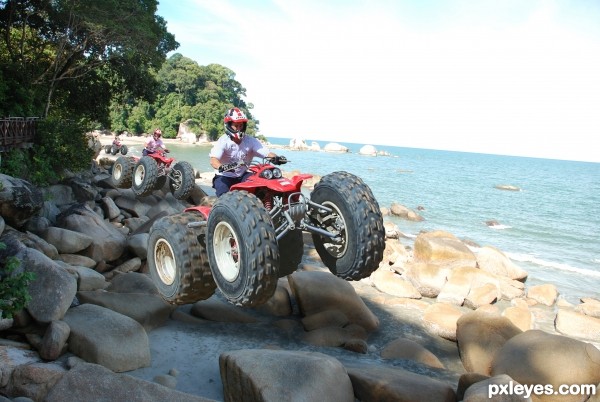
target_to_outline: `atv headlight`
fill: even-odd
[[[273,178],[273,172],[271,170],[267,169],[268,170],[264,170],[261,174],[261,178],[262,177],[266,179],[269,180]]]
[[[280,169],[279,168],[275,168],[272,170],[273,176],[276,179],[278,179],[282,177],[282,173]]]

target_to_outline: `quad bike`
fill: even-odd
[[[173,304],[186,304],[209,298],[217,288],[232,305],[254,306],[264,303],[274,294],[278,278],[291,274],[297,269],[303,254],[303,231],[310,232],[316,249],[323,262],[333,274],[347,280],[359,280],[368,276],[377,268],[383,257],[385,235],[381,211],[369,187],[357,176],[341,171],[325,175],[316,185],[309,197],[301,191],[302,182],[313,176],[308,174],[299,174],[287,179],[275,164],[278,158],[264,158],[262,163],[252,163],[247,167],[252,174],[248,180],[232,186],[230,191],[220,196],[212,206],[198,206],[187,208],[184,212],[157,220],[150,230],[147,259],[150,275],[164,299]]]
[[[105,153],[115,155],[120,152],[122,155],[126,155],[128,151],[128,147],[120,142],[118,139],[114,139],[116,140],[113,140],[112,145],[106,145],[105,148]]]
[[[114,164],[112,168],[112,175],[113,181],[118,188],[126,188],[131,187],[134,193],[138,196],[144,196],[149,195],[152,191],[161,189],[169,179],[170,190],[177,199],[185,199],[189,197],[193,189],[195,182],[195,178],[192,166],[187,162],[184,161],[173,164],[175,159],[166,156],[167,152],[160,150],[155,152],[141,157],[119,157]]]

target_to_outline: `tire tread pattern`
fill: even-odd
[[[227,294],[219,284],[217,273],[213,272],[213,276],[217,285],[226,298],[234,305],[243,306],[255,306],[265,303],[274,293],[277,285],[279,260],[279,251],[273,226],[269,215],[262,203],[256,196],[245,191],[234,191],[223,194],[214,205],[208,219],[207,245],[211,268],[213,271],[218,269],[212,248],[212,235],[211,231],[224,214],[234,216],[238,221],[243,233],[238,234],[244,243],[249,255],[242,259],[247,262],[240,267],[240,275],[244,275],[240,288],[233,294]]]
[[[179,277],[178,287],[172,296],[161,294],[167,302],[178,305],[194,303],[201,300],[205,300],[214,294],[216,287],[209,265],[209,260],[205,249],[198,240],[200,229],[188,228],[188,223],[202,219],[201,215],[193,213],[182,213],[164,217],[155,222],[150,232],[148,252],[148,263],[151,276],[155,282],[159,281],[153,254],[154,245],[159,238],[167,241],[174,251]]]
[[[385,247],[385,231],[383,225],[383,219],[379,205],[368,185],[360,178],[350,173],[343,171],[337,171],[326,175],[316,184],[312,193],[316,194],[322,189],[327,188],[340,194],[343,200],[347,203],[357,230],[355,234],[357,246],[354,260],[351,265],[337,271],[331,262],[327,266],[336,275],[347,280],[359,280],[370,276],[378,267],[383,258],[383,254]],[[323,241],[319,235],[313,234],[313,240],[322,259],[326,262],[323,253],[329,253],[322,247]]]

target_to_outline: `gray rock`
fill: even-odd
[[[35,401],[42,401],[49,391],[62,377],[67,372],[61,365],[53,363],[47,363],[35,362],[30,364],[23,364],[16,367],[12,373],[10,383],[7,389],[7,394],[16,397],[28,397]]]
[[[71,334],[68,341],[70,351],[88,362],[99,364],[104,366],[115,372],[121,372],[128,371],[143,367],[147,367],[150,363],[150,354],[148,337],[141,324],[129,317],[106,308],[92,304],[82,304],[82,305],[69,309],[63,320],[71,327]]]
[[[146,259],[147,255],[147,247],[148,243],[149,235],[148,233],[140,233],[130,236],[127,240],[127,245],[129,249],[133,251],[136,256],[142,259]]]
[[[83,303],[89,303],[101,306],[117,312],[135,320],[143,326],[146,331],[162,326],[168,318],[174,307],[167,303],[159,296],[148,294],[126,293],[110,292],[99,290],[93,291],[81,291],[77,293],[78,299]]]
[[[41,191],[30,183],[24,180],[5,175],[0,173],[0,215],[3,216],[7,224],[16,228],[22,228],[32,216],[36,215],[41,208],[43,203],[43,195]]]
[[[220,355],[219,361],[225,401],[327,401],[332,402],[343,401],[354,402],[354,394],[350,380],[343,365],[336,359],[321,353],[260,349],[228,351]]]
[[[563,336],[550,334],[540,330],[530,330],[510,338],[497,353],[492,365],[492,375],[506,374],[521,384],[545,384],[552,385],[556,391],[563,384],[600,384],[600,351],[591,344]],[[570,399],[565,395],[563,401],[581,401],[581,395],[572,395]],[[540,401],[547,400],[553,400],[552,396],[540,397]]]
[[[81,254],[91,258],[98,262],[103,260],[108,261],[113,261],[119,258],[123,254],[126,244],[126,238],[121,232],[112,225],[105,221],[87,206],[78,205],[64,212],[63,212],[56,223],[60,227],[84,234],[94,239],[94,242]]]
[[[391,368],[357,363],[345,365],[353,387],[356,398],[362,401],[396,401],[400,402],[419,401],[456,402],[456,397],[453,386],[439,380],[398,368]]]
[[[26,308],[27,310],[36,321],[43,323],[48,323],[52,321],[61,319],[70,306],[75,296],[77,289],[76,279],[58,264],[40,252],[34,249],[26,248],[18,253],[16,257],[20,259],[24,268],[28,271],[35,274],[35,278],[29,285],[29,291],[31,298]]]
[[[55,246],[59,253],[70,254],[78,253],[88,247],[94,240],[92,237],[75,231],[56,227],[49,227],[42,236],[47,242]]]
[[[41,357],[46,360],[57,360],[66,350],[67,341],[70,334],[70,327],[63,321],[54,321],[47,327],[41,342],[39,352]]]
[[[210,402],[211,400],[178,391],[156,383],[146,381],[124,374],[117,374],[99,365],[86,363],[79,363],[65,374],[49,392],[44,400],[46,402],[82,401],[116,401],[139,402]]]

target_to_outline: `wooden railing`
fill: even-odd
[[[40,119],[36,117],[11,117],[0,119],[0,152],[6,151],[15,148],[26,148],[32,146],[36,131],[37,121]]]

